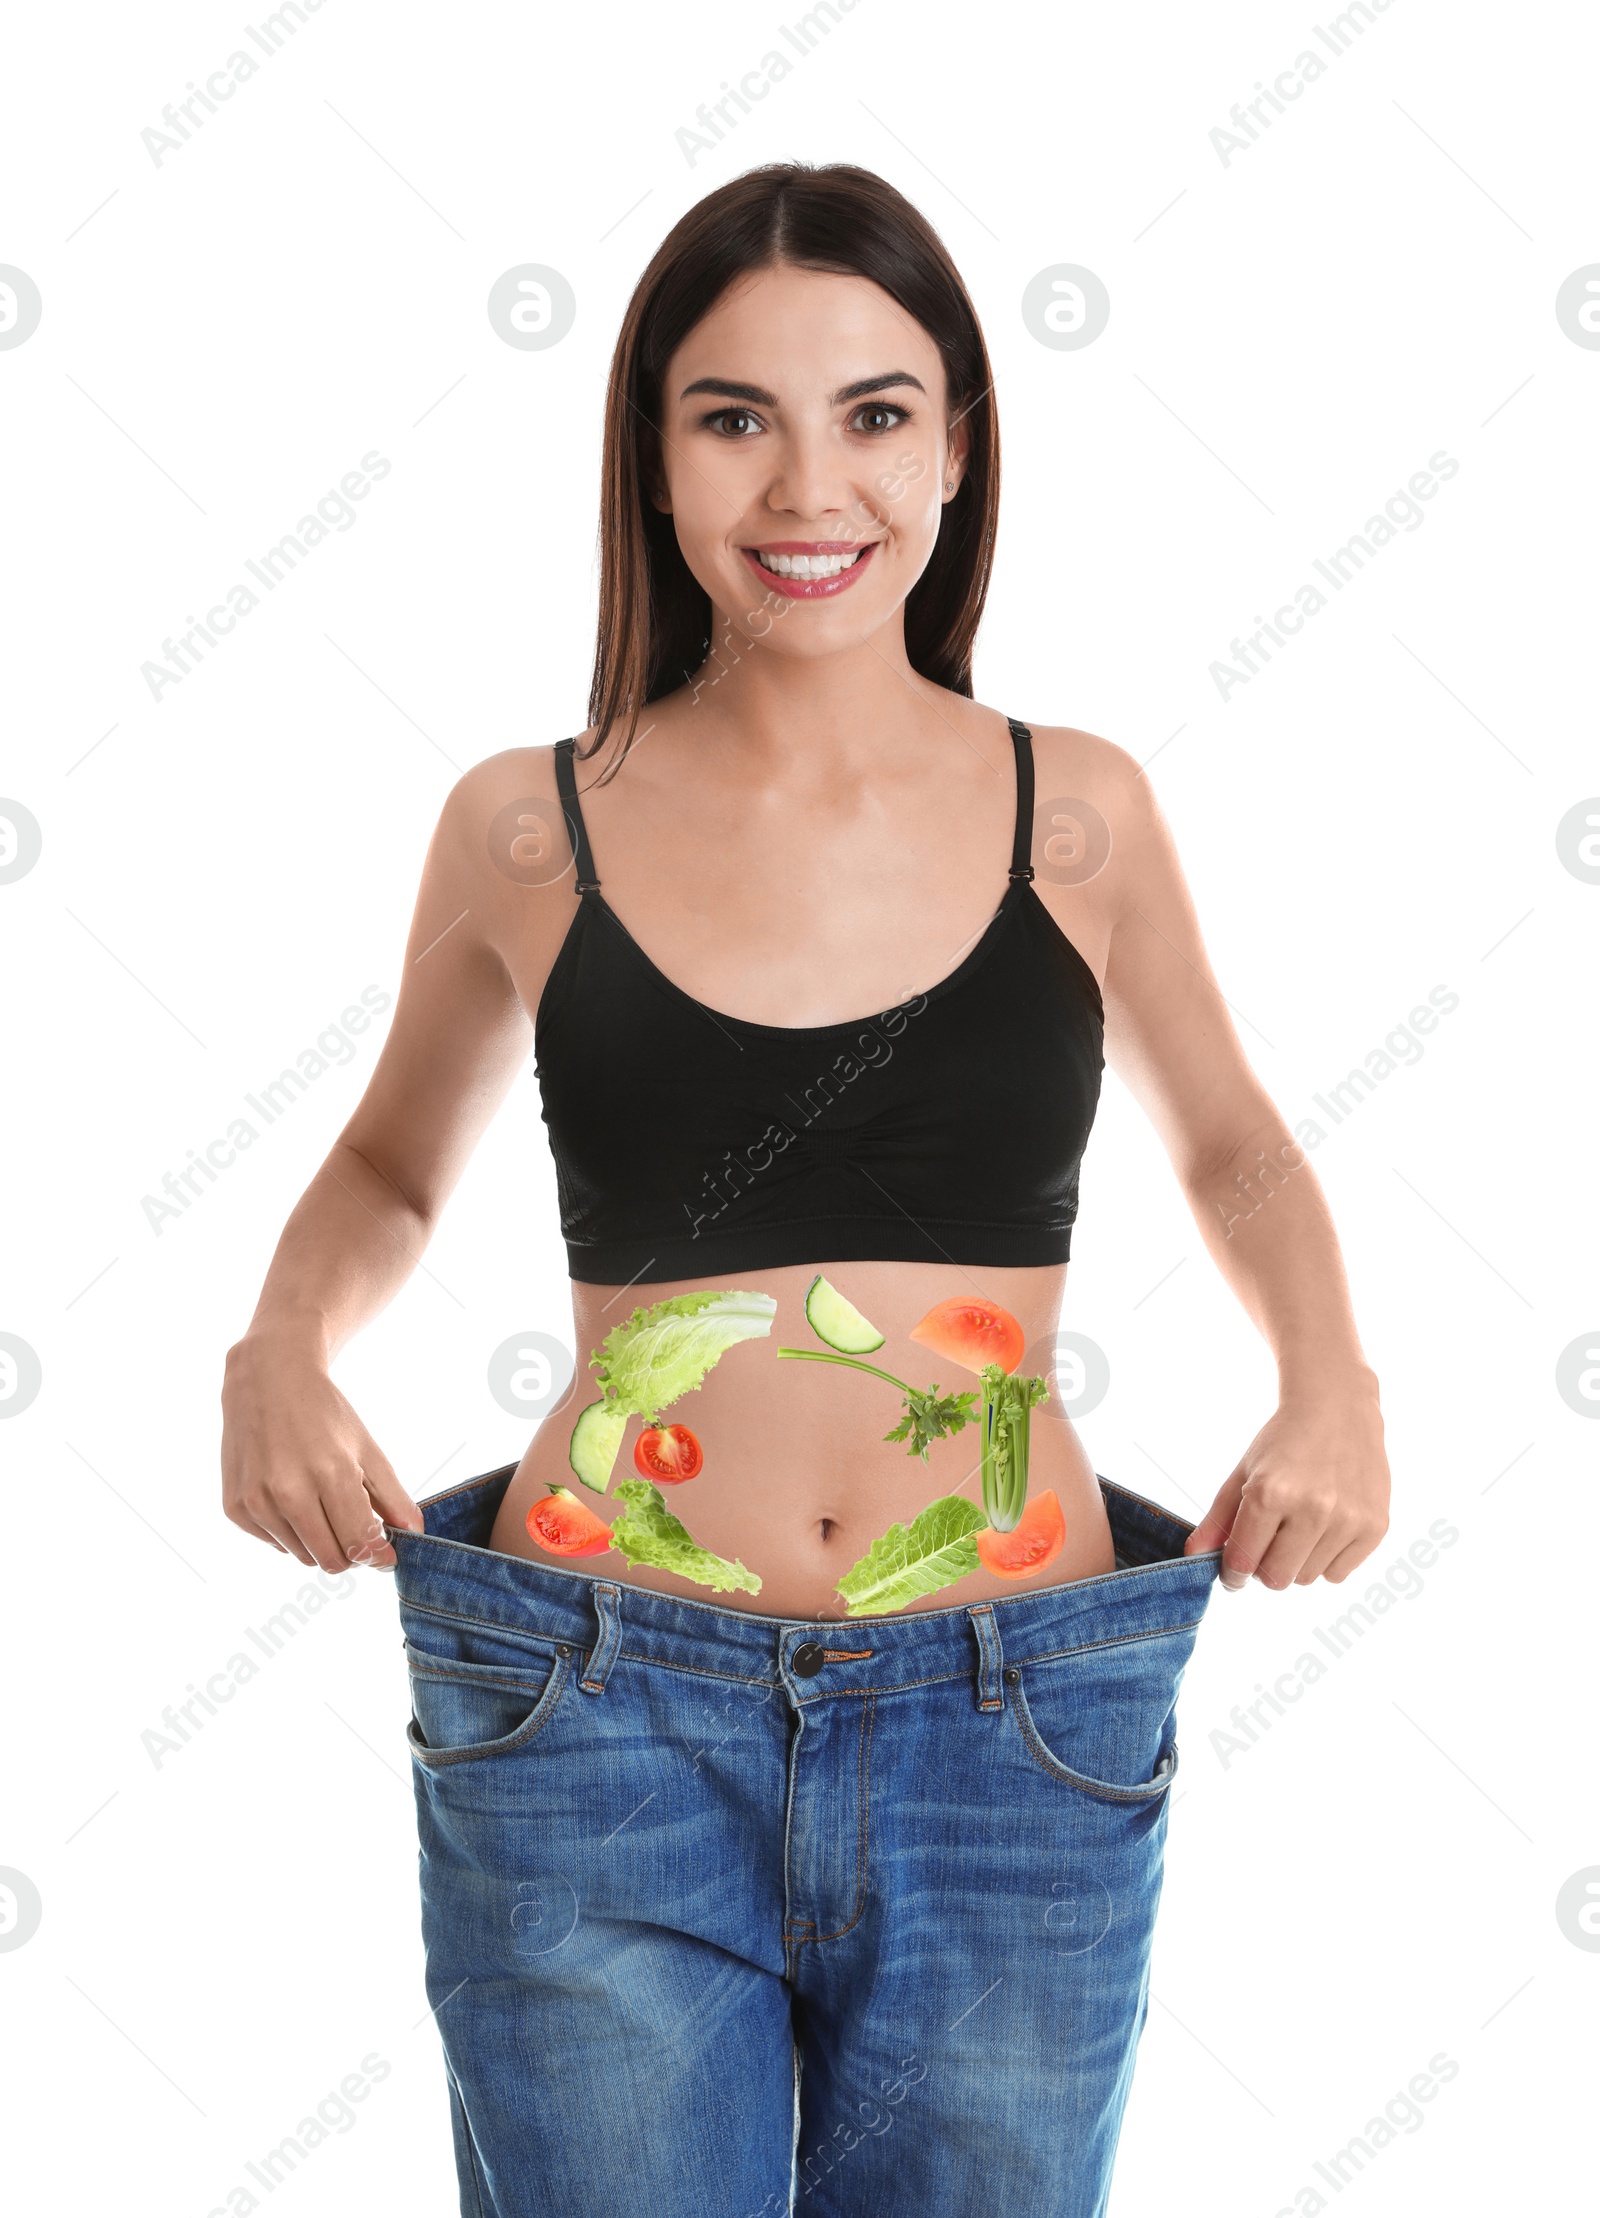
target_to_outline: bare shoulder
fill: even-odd
[[[444,799],[434,840],[434,856],[452,874],[494,891],[501,885],[526,888],[562,877],[571,866],[570,843],[561,809],[553,743],[504,750],[475,764],[460,777]]]
[[[1130,811],[1143,807],[1150,788],[1142,766],[1132,754],[1109,739],[1081,728],[1028,724],[1033,740],[1036,802],[1041,804],[1053,796],[1089,800],[1111,819],[1125,819]]]
[[[1083,861],[1085,875],[1070,881],[1092,889],[1096,907],[1112,925],[1174,871],[1176,863],[1169,831],[1147,770],[1130,751],[1106,737],[1079,728],[1033,725],[1035,768],[1035,862],[1053,837],[1062,842],[1062,852]]]

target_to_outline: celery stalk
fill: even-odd
[[[1008,1375],[998,1365],[990,1364],[982,1368],[983,1393],[980,1442],[980,1466],[983,1506],[991,1529],[1003,1533],[1013,1530],[1021,1519],[1027,1497],[1032,1405],[1049,1397],[1045,1379]]]

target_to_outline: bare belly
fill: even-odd
[[[842,1622],[848,1612],[835,1584],[892,1524],[907,1524],[932,1500],[957,1492],[981,1506],[976,1426],[930,1444],[926,1461],[883,1437],[903,1415],[900,1393],[881,1379],[841,1365],[778,1359],[778,1345],[822,1349],[803,1312],[814,1268],[797,1266],[701,1280],[614,1288],[572,1283],[579,1366],[573,1392],[536,1432],[504,1497],[490,1541],[496,1550],[668,1593],[768,1616]],[[597,1393],[587,1356],[634,1307],[709,1284],[769,1293],[778,1304],[770,1333],[724,1353],[699,1389],[674,1402],[662,1418],[691,1427],[702,1445],[705,1467],[691,1480],[661,1491],[699,1546],[742,1563],[762,1580],[760,1593],[718,1591],[653,1567],[631,1565],[616,1551],[581,1558],[553,1555],[530,1537],[526,1514],[554,1482],[610,1521],[617,1505],[575,1478],[566,1453],[576,1415]],[[1008,1309],[1022,1325],[1027,1350],[1018,1369],[1047,1373],[1049,1341],[1057,1326],[1066,1268],[1004,1269],[865,1261],[825,1266],[827,1276],[887,1337],[869,1361],[920,1389],[936,1381],[942,1394],[978,1388],[978,1379],[909,1339],[910,1328],[937,1302],[955,1294],[981,1294]],[[1090,1458],[1053,1396],[1032,1411],[1029,1499],[1054,1488],[1066,1523],[1066,1544],[1046,1568],[1026,1578],[1006,1578],[981,1569],[893,1613],[938,1609],[1061,1585],[1115,1568],[1109,1527]],[[633,1419],[617,1457],[616,1476],[634,1476],[632,1450],[642,1424]]]

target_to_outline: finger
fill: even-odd
[[[1224,1544],[1220,1581],[1226,1588],[1236,1590],[1245,1586],[1267,1555],[1285,1521],[1281,1506],[1266,1501],[1261,1495],[1245,1492]]]
[[[1335,1523],[1326,1530],[1312,1548],[1295,1576],[1295,1583],[1308,1585],[1327,1574],[1332,1564],[1343,1554],[1347,1553],[1354,1536],[1348,1524]]]
[[[1244,1484],[1242,1468],[1236,1468],[1220,1489],[1211,1507],[1185,1541],[1184,1555],[1207,1552],[1223,1545],[1234,1523]]]
[[[423,1514],[399,1480],[392,1467],[375,1444],[369,1442],[361,1460],[361,1479],[373,1506],[386,1524],[420,1532],[424,1526]]]
[[[305,1549],[287,1515],[269,1498],[257,1498],[247,1503],[247,1512],[257,1527],[276,1543],[282,1552],[288,1554],[307,1567],[314,1567],[314,1559]]]
[[[1314,1548],[1319,1547],[1326,1531],[1325,1519],[1314,1513],[1302,1513],[1283,1520],[1256,1567],[1255,1576],[1270,1589],[1280,1592],[1293,1582]]]
[[[310,1551],[310,1559],[321,1569],[336,1575],[351,1569],[345,1547],[333,1530],[319,1492],[312,1491],[313,1481],[303,1481],[293,1494],[282,1500],[279,1506],[297,1540]]]
[[[1326,1567],[1322,1575],[1332,1583],[1339,1583],[1358,1567],[1371,1553],[1375,1543],[1359,1536],[1340,1551]]]
[[[340,1568],[355,1565],[392,1569],[395,1556],[364,1481],[352,1479],[325,1490],[322,1507],[342,1557]]]
[[[249,1536],[258,1539],[280,1553],[286,1553],[282,1543],[260,1525],[243,1508],[231,1508],[225,1513],[232,1522]]]

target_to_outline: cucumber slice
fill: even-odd
[[[860,1354],[875,1350],[885,1345],[885,1337],[819,1273],[813,1280],[806,1296],[805,1313],[814,1331],[828,1346],[841,1353]]]
[[[616,1404],[601,1401],[584,1407],[573,1429],[569,1449],[569,1464],[579,1478],[596,1491],[606,1491],[627,1421],[627,1410]]]

